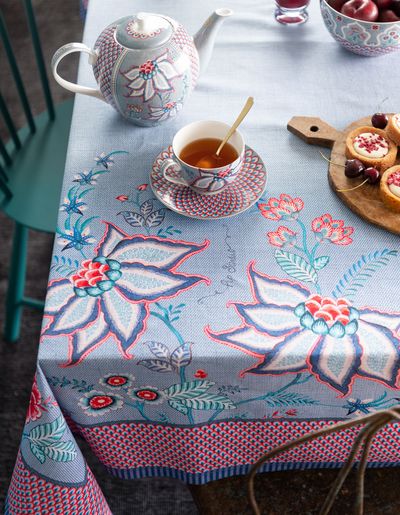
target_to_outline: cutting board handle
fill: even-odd
[[[288,122],[287,129],[294,134],[309,144],[317,145],[325,147],[331,148],[336,140],[340,138],[340,134],[341,133],[319,118],[315,117],[311,117],[295,116]]]

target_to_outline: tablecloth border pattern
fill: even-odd
[[[110,473],[124,479],[147,477],[169,477],[176,478],[191,484],[204,484],[210,481],[246,473],[254,462],[274,447],[336,422],[332,420],[294,421],[286,420],[244,421],[233,420],[192,427],[176,427],[137,422],[119,423],[90,427],[77,426],[81,434]],[[303,470],[311,468],[339,468],[347,457],[359,428],[352,428],[319,439],[280,455],[264,466],[263,471],[293,470]],[[400,434],[396,423],[382,429],[375,440],[371,450],[369,467],[390,467],[400,464],[398,450],[400,443]]]
[[[45,515],[51,513],[55,515],[112,515],[111,511],[97,482],[89,468],[87,466],[87,479],[84,485],[73,487],[60,485],[41,477],[27,466],[20,452],[17,457],[12,480],[4,508],[5,515],[29,515],[33,513],[37,515]]]

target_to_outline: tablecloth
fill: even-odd
[[[325,163],[318,150],[289,134],[285,127],[292,115],[317,115],[338,129],[377,110],[398,112],[399,55],[393,54],[376,59],[361,58],[340,48],[324,29],[317,2],[311,2],[309,23],[299,27],[282,27],[273,20],[274,3],[260,0],[228,0],[224,3],[236,13],[222,26],[209,67],[177,118],[153,129],[136,127],[121,119],[111,107],[93,98],[76,97],[36,375],[21,445],[9,491],[7,513],[110,513],[106,502],[79,449],[71,430],[78,430],[110,472],[122,478],[169,476],[196,484],[247,472],[254,461],[270,448],[324,425],[398,404],[400,321],[398,237],[364,222],[344,206],[328,186]],[[191,220],[169,211],[155,199],[149,185],[149,174],[154,158],[169,145],[176,130],[198,118],[231,121],[249,94],[255,96],[255,106],[241,127],[247,143],[259,153],[269,171],[266,193],[252,209],[237,217],[216,221]],[[92,46],[100,32],[109,22],[133,11],[160,11],[178,19],[192,34],[221,2],[206,0],[193,5],[183,0],[109,2],[90,0],[83,42]],[[356,434],[350,431],[288,452],[265,465],[264,471],[340,466]],[[369,466],[398,465],[399,429],[394,425],[382,430],[371,451]],[[85,58],[80,61],[79,83],[96,84]],[[107,291],[88,291],[93,276],[107,281]]]

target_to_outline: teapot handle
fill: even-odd
[[[58,74],[57,69],[59,62],[67,55],[76,52],[84,52],[89,54],[89,64],[94,65],[98,57],[98,54],[82,43],[68,43],[57,50],[53,56],[51,63],[51,67],[54,78],[64,88],[75,93],[85,94],[99,99],[105,101],[104,97],[99,89],[97,89],[79,85],[71,82],[64,79]]]

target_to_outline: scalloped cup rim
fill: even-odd
[[[358,22],[362,24],[371,25],[380,25],[384,26],[387,25],[400,24],[400,20],[396,21],[387,22],[371,21],[362,20],[350,17],[333,8],[327,1],[328,0],[320,0],[320,4],[324,3],[330,9],[339,15],[348,20],[353,20]]]

